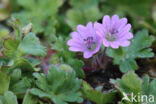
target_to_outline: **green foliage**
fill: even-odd
[[[64,71],[67,72],[73,72],[73,68],[70,66],[66,64],[61,64],[59,67],[59,69]]]
[[[18,50],[25,55],[29,55],[28,54],[36,56],[45,56],[46,54],[46,48],[40,45],[40,41],[39,40],[35,35],[35,34],[31,32],[27,34],[26,34],[24,38],[19,45]]]
[[[88,99],[96,103],[97,104],[107,104],[111,102],[115,101],[116,97],[116,94],[118,93],[114,92],[104,92],[93,89],[92,87],[85,82],[83,82],[82,94],[84,98]]]
[[[102,14],[99,9],[98,6],[99,0],[81,0],[79,1],[75,0],[71,0],[70,3],[73,8],[68,10],[67,15],[67,22],[70,27],[74,29],[76,29],[76,27],[79,23],[80,24],[86,25],[88,22],[89,21],[95,22],[96,21],[100,19],[101,17],[102,19]]]
[[[149,36],[147,30],[144,30],[137,32],[131,42],[131,45],[127,47],[121,47],[118,49],[114,49],[108,48],[107,51],[107,55],[113,58],[113,63],[119,65],[121,73],[122,72],[128,72],[130,70],[134,70],[138,69],[137,63],[136,63],[135,59],[140,58],[149,58],[154,56],[154,53],[150,52],[153,50],[150,48],[149,48],[153,42],[155,40],[153,36]]]
[[[111,80],[111,83],[116,87],[108,91],[105,88],[105,83],[98,82],[100,86],[94,85],[95,89],[84,81],[83,82],[78,78],[84,78],[85,76],[84,72],[82,69],[83,66],[93,67],[96,62],[92,64],[90,60],[80,60],[81,54],[69,51],[67,44],[67,40],[69,40],[69,35],[71,31],[76,30],[76,26],[79,24],[86,25],[89,21],[94,22],[98,21],[101,22],[102,16],[108,14],[110,15],[117,14],[121,17],[127,16],[128,22],[132,24],[134,32],[143,27],[148,29],[151,34],[156,34],[156,7],[153,0],[141,0],[143,1],[135,0],[1,0],[0,3],[0,76],[0,104],[17,104],[22,102],[22,104],[49,104],[53,103],[58,104],[66,104],[70,103],[74,104],[78,103],[82,104],[83,98],[89,100],[97,104],[119,103],[120,104],[139,104],[139,102],[131,102],[124,100],[118,101],[125,95],[133,93],[138,94],[144,94],[148,96],[152,95],[156,98],[156,79],[150,79],[148,75],[144,76],[142,79],[130,70],[138,70],[136,59],[141,58],[150,58],[154,56],[152,49],[153,48],[155,52],[155,44],[150,49],[155,37],[149,36],[147,31],[143,30],[136,33],[134,37],[131,41],[131,45],[128,47],[121,47],[115,50],[107,47],[107,56],[113,58],[113,64],[119,65],[121,72],[126,73],[121,79]],[[85,77],[90,80],[90,73],[93,78],[92,71]],[[141,103],[155,104],[156,102],[148,102],[144,101]],[[46,52],[46,49],[52,48],[52,52]],[[38,37],[40,38],[46,47],[43,46]],[[12,17],[7,24],[7,20],[11,15]],[[115,77],[111,73],[109,78]],[[46,70],[49,70],[48,73],[42,73]],[[101,60],[95,60],[100,62]]]
[[[26,93],[23,101],[22,104],[37,104],[38,100],[37,97],[34,96],[30,94],[30,93],[29,89]]]
[[[4,45],[5,49],[3,53],[4,53],[4,55],[10,58],[12,58],[16,57],[16,53],[19,43],[19,41],[12,39],[7,39],[6,41],[5,39]]]
[[[134,92],[136,95],[139,91],[140,93],[142,89],[142,86],[141,88],[142,83],[141,79],[132,71],[131,71],[127,73],[121,78],[123,79],[117,79],[115,84],[117,88],[118,88],[122,91],[128,93]]]
[[[10,91],[6,91],[4,94],[4,96],[0,96],[0,104],[18,104],[16,95],[14,95],[14,93]]]
[[[88,8],[92,6],[97,6],[99,4],[100,0],[82,0],[76,1],[78,0],[70,0],[70,2],[69,2],[71,6],[72,6],[77,9],[84,9]]]
[[[83,78],[84,78],[84,72],[82,68],[84,66],[84,62],[81,60],[76,59],[72,58],[74,59],[68,58],[68,62],[67,63],[72,66],[76,73],[78,77]]]
[[[65,39],[65,41],[63,37],[53,37],[54,44],[52,44],[52,49],[56,50],[58,52],[57,54],[60,59],[61,60],[57,62],[59,63],[59,62],[71,65],[72,67],[75,71],[77,76],[81,78],[84,78],[84,73],[82,69],[83,64],[84,65],[83,61],[80,60],[75,58],[75,54],[73,52],[69,51],[68,46],[64,44],[68,43],[67,42],[67,39]],[[52,57],[53,59],[53,56]],[[56,59],[56,56],[55,57]]]
[[[41,98],[47,98],[51,100],[53,102],[57,104],[67,104],[67,102],[81,102],[83,101],[81,97],[81,93],[77,91],[80,89],[81,80],[75,77],[75,73],[73,72],[67,72],[63,70],[57,68],[53,66],[51,66],[50,70],[49,70],[47,75],[46,75],[42,73],[34,73],[34,77],[38,80],[36,80],[36,84],[38,88],[33,88],[29,91],[34,95],[39,96]]]
[[[9,4],[9,2],[7,2],[4,0],[2,1],[0,1],[0,2],[2,6],[0,8],[0,21],[2,21],[8,18],[10,14],[10,11],[8,6]]]
[[[112,80],[111,81],[115,86],[121,93],[124,97],[124,94],[130,95],[132,93],[137,96],[139,92],[141,95],[142,87],[142,80],[133,72],[131,71],[129,72],[122,77],[122,79]],[[135,102],[130,103],[132,102],[126,100],[125,103],[126,104],[140,104]],[[129,98],[130,100],[132,96],[129,96]]]
[[[112,6],[112,7],[116,7],[116,10],[125,12],[135,17],[140,17],[138,16],[147,17],[150,15],[150,8],[154,0],[144,0],[141,2],[137,0],[108,0],[108,4]]]
[[[36,0],[38,1],[34,0],[18,0],[18,4],[24,8],[24,11],[23,11],[16,13],[13,14],[13,17],[20,19],[24,25],[28,24],[30,22],[32,23],[34,28],[34,32],[37,33],[43,32],[48,34],[48,35],[52,33],[54,33],[55,29],[56,19],[55,21],[56,15],[57,11],[58,13],[58,8],[62,5],[63,1],[64,0]],[[51,28],[51,31],[49,31],[49,27]],[[49,32],[47,33],[48,30]]]
[[[7,57],[14,61],[14,65],[9,69],[11,70],[15,68],[33,69],[33,67],[29,60],[26,58],[24,57],[27,55],[42,56],[45,56],[46,54],[46,49],[45,47],[40,45],[40,41],[39,40],[33,32],[28,32],[32,29],[31,28],[30,24],[29,24],[26,26],[22,28],[21,25],[20,21],[15,19],[14,19],[9,23],[13,26],[14,30],[14,33],[12,35],[14,36],[10,36],[7,40],[4,41],[4,47],[3,54]]]
[[[21,70],[20,69],[16,69],[12,72],[11,77],[11,83],[13,83],[19,81],[22,76]]]
[[[8,91],[9,86],[10,82],[10,78],[6,73],[2,72],[0,72],[0,94],[4,94],[4,92]]]
[[[6,91],[3,96],[1,94],[0,99],[0,104],[18,104],[17,98],[15,94],[14,93],[10,91]],[[23,101],[22,104],[37,104],[38,100],[38,99],[29,93],[29,91],[26,92],[28,93],[26,93]]]
[[[153,20],[156,24],[156,6],[153,7],[152,16]]]
[[[3,39],[9,34],[9,30],[5,28],[3,28],[1,29],[0,30],[0,38]],[[0,27],[1,28],[1,25]],[[1,41],[2,41],[2,40],[1,39]]]
[[[9,39],[4,42],[4,46],[6,49],[4,53],[6,56],[11,57],[15,57],[17,55],[21,56],[28,55],[41,56],[45,56],[46,54],[46,48],[40,45],[40,41],[39,40],[35,35],[35,34],[31,32],[27,34],[26,34],[23,40],[22,39],[20,43],[18,40],[13,39]]]
[[[10,76],[11,76],[11,80],[9,88],[9,90],[13,91],[18,97],[24,96],[23,95],[23,93],[26,93],[27,89],[32,87],[33,84],[31,83],[34,83],[33,78],[31,76],[27,77],[29,76],[24,76],[24,74],[22,74],[20,69],[17,69],[13,70],[13,71]]]
[[[132,99],[131,96],[132,98],[131,94],[134,93],[132,94],[136,96],[137,99],[138,97],[138,96],[143,95],[149,96],[151,95],[155,97],[156,97],[156,90],[154,86],[156,86],[156,79],[153,79],[150,83],[149,81],[149,77],[147,75],[141,79],[132,71],[131,71],[127,73],[120,79],[112,80],[111,79],[111,83],[113,83],[117,89],[121,92],[122,95],[126,94],[127,95],[131,95],[129,96],[128,96],[130,100]],[[137,102],[131,102],[126,100],[124,104],[140,104],[138,99],[137,100],[136,98]],[[146,103],[149,101],[144,101],[147,99],[142,99],[144,103]],[[155,102],[150,102],[147,104],[155,104]]]
[[[156,78],[154,79],[150,82],[149,76],[147,75],[143,77],[143,82],[142,86],[143,92],[141,92],[145,95],[151,96],[150,95],[154,96],[154,99],[156,99],[156,87],[155,89],[156,83]],[[155,100],[154,102],[150,102],[149,104],[155,104],[156,102]]]

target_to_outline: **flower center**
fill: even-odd
[[[114,29],[111,30],[113,31],[108,32],[105,36],[105,38],[109,41],[115,41],[116,37],[116,33],[118,33],[118,31]]]
[[[94,40],[92,36],[89,36],[91,37],[86,37],[88,38],[84,39],[84,41],[86,45],[87,50],[89,51],[93,51],[96,47],[97,44]]]
[[[105,37],[108,41],[113,41],[117,38],[115,38],[115,34],[107,33]]]

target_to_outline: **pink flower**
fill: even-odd
[[[129,32],[131,28],[131,25],[129,24],[127,24],[127,19],[125,18],[119,19],[119,16],[117,15],[112,16],[112,18],[111,18],[107,15],[103,17],[102,24],[96,22],[94,26],[95,26],[96,32],[102,39],[103,45],[106,47],[119,48],[119,46],[125,47],[130,45],[130,43],[129,39],[132,39],[133,38],[133,34],[130,32]]]
[[[72,39],[70,39],[67,43],[69,46],[69,50],[79,52],[83,52],[83,57],[86,58],[90,58],[91,56],[99,51],[102,43],[100,38],[101,37],[97,35],[92,23],[90,22],[89,22],[86,27],[82,25],[78,25],[77,28],[77,32],[72,32],[71,35]]]

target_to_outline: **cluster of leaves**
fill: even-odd
[[[53,37],[54,44],[53,42],[52,46],[52,50],[53,49],[57,51],[57,55],[53,54],[55,55],[52,55],[51,60],[53,65],[53,62],[55,62],[55,64],[61,63],[63,64],[65,63],[71,65],[75,71],[77,76],[81,78],[84,78],[84,73],[82,69],[83,64],[84,65],[83,61],[80,60],[75,58],[75,53],[71,52],[68,50],[68,46],[64,44],[68,43],[67,42],[67,39],[64,39],[64,38],[60,36],[61,37]],[[59,62],[56,62],[56,58],[57,60]]]
[[[148,28],[151,33],[152,31],[155,35],[156,29],[155,30],[156,25],[156,21],[155,23],[156,18],[155,14],[156,10],[155,7],[154,0],[142,0],[142,2],[135,0],[129,1],[131,0],[78,0],[80,1],[74,0],[45,0],[44,2],[41,0],[26,0],[28,1],[22,0],[2,0],[2,5],[0,9],[0,16],[1,14],[0,21],[4,20],[10,16],[11,15],[16,17],[20,19],[23,23],[28,24],[26,23],[32,22],[34,26],[34,30],[36,34],[37,33],[44,32],[44,34],[50,34],[55,33],[55,30],[62,28],[64,29],[58,30],[64,32],[68,30],[67,24],[73,29],[75,29],[76,25],[79,24],[85,24],[89,21],[94,21],[100,20],[103,14],[107,14],[111,15],[114,14],[118,14],[121,16],[127,16],[131,17],[133,23],[136,28],[140,28],[138,27],[141,26]],[[55,25],[59,25],[59,28]]]
[[[148,17],[150,14],[150,6],[153,2],[155,0],[145,0],[142,2],[137,1],[139,0],[131,0],[133,1],[125,0],[118,0],[120,1],[113,0],[109,0],[108,3],[110,5],[116,9],[116,11],[120,11],[124,13],[125,14],[127,13],[131,15],[132,16],[138,17],[139,16],[144,17]],[[143,7],[145,8],[142,8]]]
[[[34,95],[36,95],[42,98],[48,98],[56,104],[67,104],[67,102],[79,102],[79,103],[83,101],[84,100],[80,97],[81,95],[81,93],[77,91],[80,89],[81,82],[82,81],[77,78],[76,77],[74,71],[70,70],[67,71],[67,70],[57,68],[53,66],[52,66],[48,72],[48,74],[46,75],[42,73],[41,74],[37,73],[34,73],[34,77],[37,79],[35,84],[39,88],[33,88],[29,91]]]
[[[144,27],[149,29],[151,33],[152,32],[155,36],[156,28],[155,30],[156,25],[155,18],[156,18],[155,13],[155,9],[156,5],[154,4],[153,6],[154,0],[144,0],[141,2],[137,0],[130,0],[132,1],[128,0],[105,0],[104,2],[103,0],[103,5],[101,6],[101,10],[106,14],[119,14],[121,16],[128,16],[132,18],[130,18],[132,23],[133,23],[133,28],[134,26],[136,30],[137,29],[141,27]],[[151,17],[152,14],[152,19]],[[105,5],[106,4],[108,5]]]
[[[29,94],[29,90],[26,89],[30,88],[30,80],[26,79],[26,77],[24,77],[22,78],[21,74],[21,70],[14,70],[12,74],[10,75],[12,76],[10,76],[4,72],[1,71],[0,74],[1,75],[0,78],[1,85],[0,90],[0,104],[18,104],[18,101],[16,95],[20,98],[21,94],[23,96],[24,93],[26,93],[24,97],[23,103],[21,104],[29,104],[27,103],[30,102],[35,102],[35,99],[37,99],[33,96]],[[29,103],[30,104],[37,104],[35,103]]]
[[[29,32],[31,29],[31,27],[27,26],[22,28],[20,21],[13,19],[11,23],[10,21],[10,25],[12,25],[15,31],[13,33],[12,32],[8,38],[4,40],[3,45],[2,54],[8,58],[8,59],[12,60],[13,65],[12,66],[10,69],[10,70],[16,68],[21,68],[28,69],[32,70],[35,65],[35,63],[31,62],[30,59],[27,58],[26,55],[43,56],[47,55],[46,54],[46,49],[45,47],[40,45],[40,41],[39,40],[33,32]],[[34,60],[33,58],[32,61],[36,62],[35,58]]]
[[[152,49],[150,47],[151,45],[154,41],[155,40],[153,36],[149,36],[147,30],[142,30],[138,32],[135,35],[134,39],[132,39],[131,44],[130,46],[126,47],[120,47],[120,48],[115,50],[110,48],[108,48],[106,53],[107,53],[108,56],[113,58],[113,60],[114,64],[115,64],[119,65],[121,73],[122,72],[128,72],[130,70],[134,70],[138,69],[138,66],[135,60],[135,59],[140,58],[149,58],[154,56],[154,53],[150,51],[152,51]]]
[[[2,51],[2,56],[0,57],[1,61],[0,78],[0,103],[5,104],[18,104],[18,100],[16,99],[23,99],[23,100],[22,104],[31,104],[44,103],[47,98],[46,102],[47,101],[52,100],[49,102],[53,102],[57,104],[66,104],[69,102],[79,102],[79,103],[83,101],[80,91],[81,81],[76,76],[76,74],[72,67],[68,66],[70,65],[63,64],[55,66],[51,66],[47,74],[42,72],[44,72],[44,71],[40,69],[39,65],[41,64],[39,57],[40,55],[42,57],[46,55],[46,49],[45,47],[41,45],[39,38],[33,33],[31,27],[31,23],[26,26],[22,27],[22,26],[19,20],[17,19],[12,18],[12,19],[9,23],[14,29],[15,30],[4,38],[7,38],[3,40]]]
[[[66,43],[69,38],[69,32],[75,29],[78,24],[85,24],[90,21],[94,22],[101,20],[104,14],[118,14],[121,16],[129,16],[135,31],[139,26],[143,26],[147,28],[154,34],[156,33],[155,26],[156,28],[156,10],[155,5],[151,6],[154,0],[142,0],[141,2],[137,0],[66,0],[2,0],[0,7],[0,21],[4,21],[10,16],[15,17],[9,23],[15,31],[11,33],[4,23],[0,24],[0,91],[0,104],[17,104],[22,100],[22,104],[42,104],[52,102],[58,104],[68,104],[69,102],[76,103],[74,102],[81,103],[85,99],[89,100],[98,104],[105,104],[117,101],[116,96],[121,94],[121,99],[125,93],[128,95],[132,92],[136,94],[154,95],[156,98],[156,79],[150,80],[148,76],[143,77],[143,79],[139,78],[134,72],[128,72],[139,68],[136,62],[136,58],[149,58],[155,56],[150,47],[154,41],[154,37],[149,35],[148,34],[147,30],[143,30],[136,33],[134,38],[131,42],[130,46],[125,48],[121,47],[116,50],[109,48],[107,50],[107,55],[113,59],[113,63],[120,66],[120,72],[127,73],[120,79],[110,81],[117,88],[112,91],[103,91],[101,86],[95,89],[85,82],[78,79],[85,77],[82,67],[84,66],[84,62],[76,57],[77,54],[69,51]],[[51,59],[47,66],[50,65],[49,71],[45,73],[44,68],[40,67],[42,63],[42,58],[47,54],[45,46],[42,46],[38,36],[41,36],[43,40],[46,39],[43,44],[50,45],[50,49],[57,51],[51,56],[47,56]],[[118,103],[122,104],[135,104],[125,100]],[[151,7],[152,12],[149,11]],[[152,15],[152,18],[149,16]],[[130,100],[131,96],[129,96]]]
[[[115,85],[116,89],[120,90],[121,96],[125,97],[126,94],[128,98],[129,100],[130,98],[130,101],[126,99],[125,100],[120,102],[120,104],[141,104],[139,103],[143,100],[142,104],[143,103],[154,104],[156,103],[156,101],[152,102],[148,102],[149,99],[141,99],[140,94],[141,95],[145,95],[148,96],[152,95],[154,98],[152,99],[155,99],[156,97],[156,88],[153,86],[156,86],[156,79],[154,79],[150,82],[149,76],[147,75],[144,76],[143,79],[140,79],[139,76],[132,71],[131,71],[127,73],[120,79],[115,79],[117,80],[112,79],[111,82],[112,83]],[[137,101],[132,102],[132,96],[128,96],[129,95],[131,95],[132,93],[136,96],[135,99]],[[140,99],[137,98],[139,98],[140,96]]]
[[[55,28],[56,20],[55,20],[57,12],[58,12],[58,8],[62,5],[63,1],[61,0],[45,0],[47,1],[39,0],[17,0],[17,3],[24,8],[24,11],[18,12],[19,13],[14,13],[12,16],[16,18],[17,18],[23,22],[21,23],[25,25],[28,24],[30,21],[33,25],[34,31],[35,33],[39,33],[43,32],[47,35],[48,35],[55,32]]]
[[[117,92],[115,91],[102,91],[102,88],[104,87],[100,86],[99,86],[95,89],[94,89],[84,81],[83,84],[82,94],[84,98],[88,99],[96,103],[97,104],[107,104],[112,102],[116,100]]]
[[[100,0],[79,0],[81,1],[74,0],[70,0],[69,4],[74,8],[69,9],[67,12],[67,22],[71,28],[75,29],[78,24],[85,24],[89,21],[93,21],[92,22],[99,20],[101,17],[102,19],[102,14],[99,9],[98,6],[98,5],[100,2]]]
[[[67,104],[67,102],[81,102],[84,100],[81,98],[81,94],[79,91],[81,83],[81,79],[80,81],[75,75],[75,72],[72,70],[67,69],[63,67],[57,68],[55,66],[51,66],[51,68],[48,73],[47,75],[44,73],[38,73],[36,72],[33,74],[34,78],[32,76],[33,82],[33,83],[31,83],[29,79],[24,79],[27,77],[20,76],[21,70],[14,70],[10,77],[4,72],[0,72],[0,79],[1,83],[0,92],[0,104],[10,104],[15,103],[13,104],[18,104],[17,98],[16,95],[20,98],[23,98],[23,103],[21,104],[37,104],[38,102],[42,102],[36,96],[39,96],[41,98],[45,98],[49,99],[56,104]],[[34,85],[33,85],[34,82],[36,84]],[[37,80],[34,79],[36,78]],[[24,99],[23,97],[24,94]],[[37,95],[35,96],[32,95]]]

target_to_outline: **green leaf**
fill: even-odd
[[[4,104],[3,103],[0,99],[0,104]]]
[[[151,48],[149,48],[152,44],[154,41],[155,40],[153,36],[149,36],[147,30],[142,30],[138,32],[137,32],[134,37],[135,38],[131,40],[131,45],[127,47],[121,47],[118,49],[116,49],[108,48],[106,52],[108,56],[113,58],[113,63],[119,65],[120,69],[120,71],[124,72],[128,72],[130,70],[134,70],[138,69],[137,63],[136,63],[135,59],[140,58],[149,58],[154,56],[154,53],[153,53]]]
[[[87,9],[80,11],[82,10],[76,9],[72,9],[68,10],[67,15],[67,22],[70,27],[75,30],[77,25],[80,24],[85,25],[89,22],[88,21],[94,22],[100,19],[101,17],[102,19],[102,15],[99,10],[97,6],[93,6],[89,8],[85,8]]]
[[[130,96],[127,97],[129,98],[131,102],[127,101],[126,100],[126,104],[140,104],[141,99],[144,102],[141,103],[155,104],[156,102],[152,100],[156,99],[156,87],[155,89],[156,83],[156,78],[154,78],[150,83],[149,76],[147,75],[145,75],[142,80],[132,71],[131,71],[127,73],[120,79],[115,80],[111,80],[111,83],[113,83],[117,89],[121,92],[122,95],[124,95],[123,97],[125,97],[124,93],[125,94]],[[137,101],[138,102],[132,102],[132,97],[137,96],[135,97]],[[143,96],[147,96],[147,100],[146,97],[141,98]],[[138,100],[139,98],[140,97],[140,101]],[[149,101],[150,99],[150,103]],[[133,92],[133,95],[132,94]]]
[[[13,95],[15,94],[10,91],[8,91],[4,93],[4,97],[6,101],[6,104],[18,104],[16,95]]]
[[[69,65],[65,64],[61,64],[59,67],[59,69],[64,71],[67,72],[73,72],[74,71],[72,67]]]
[[[72,5],[72,7],[79,9],[85,9],[89,7],[96,6],[97,6],[100,0],[78,0],[80,1],[74,0],[70,0],[70,5]]]
[[[27,89],[32,87],[34,84],[34,80],[32,76],[31,77],[31,73],[29,70],[28,74],[29,73],[28,75],[25,71],[23,75],[21,72],[21,70],[17,69],[16,69],[12,72],[11,77],[11,82],[9,88],[9,90],[13,91],[18,97],[23,97],[23,93],[26,93]]]
[[[75,71],[77,76],[81,78],[84,78],[85,75],[83,69],[82,68],[84,65],[83,61],[76,59],[70,59],[68,60],[68,64],[70,64],[73,68]]]
[[[53,44],[52,45],[52,49],[56,50],[57,52],[57,53],[55,56],[56,58],[56,55],[57,55],[57,59],[59,56],[60,60],[58,62],[62,60],[61,64],[62,62],[63,64],[65,63],[70,65],[76,73],[77,76],[81,78],[84,78],[84,71],[82,70],[82,66],[84,65],[83,61],[79,60],[75,58],[75,53],[69,51],[68,46],[64,44],[68,43],[67,42],[67,37],[65,40],[64,38],[60,36],[61,37],[56,38],[58,37],[55,37],[53,38],[55,43]],[[56,63],[59,64],[61,63]],[[53,56],[52,57],[53,59]]]
[[[93,22],[98,21],[101,17],[102,19],[102,14],[99,9],[98,6],[98,5],[100,1],[101,0],[77,0],[79,1],[75,0],[71,0],[70,3],[73,8],[68,10],[66,15],[67,17],[67,22],[69,26],[73,29],[76,29],[76,26],[79,24],[81,24],[85,25],[89,22],[87,21],[91,21]]]
[[[126,0],[109,0],[108,3],[108,5],[111,5],[113,7],[117,7],[114,9],[121,11],[123,11],[133,16],[138,17],[142,16],[144,18],[149,16],[150,14],[150,7],[152,6],[152,2],[155,0],[144,0],[141,2],[137,0],[130,0],[132,1]]]
[[[16,81],[20,80],[21,76],[21,70],[20,69],[16,69],[12,72],[11,77],[11,83],[18,82]]]
[[[18,68],[27,69],[31,70],[35,68],[32,67],[36,67],[32,65],[34,64],[33,61],[31,65],[31,63],[28,59],[23,56],[27,55],[44,56],[46,55],[46,49],[45,47],[40,45],[40,41],[39,40],[35,35],[33,32],[31,32],[27,31],[26,33],[28,34],[24,34],[23,39],[18,37],[18,36],[13,37],[15,38],[8,38],[8,39],[4,41],[4,49],[3,54],[11,60],[12,60],[14,65],[9,68],[8,73],[10,73],[13,69]],[[22,28],[18,28],[17,30],[18,30],[20,34],[21,32],[22,34]],[[18,24],[15,24],[11,23],[16,26],[15,27],[15,28],[18,27]],[[3,61],[0,63],[2,64],[5,62]],[[19,30],[18,29],[21,29]],[[30,33],[27,33],[28,32]]]
[[[142,82],[140,78],[133,72],[131,72],[133,71],[129,72],[123,76],[121,81],[122,85],[123,88],[125,92],[129,93],[133,92],[137,94],[139,92],[141,92],[142,88],[141,89]]]
[[[37,104],[38,100],[35,96],[31,95],[29,90],[28,89],[23,100],[22,104]]]
[[[121,72],[125,72],[125,73],[129,71],[130,70],[134,70],[138,69],[138,68],[137,64],[135,60],[129,60],[125,61],[125,62],[120,64],[120,68]]]
[[[18,57],[20,58],[15,59],[15,63],[13,67],[18,68],[20,68],[29,70],[33,70],[33,67],[31,63],[26,59],[22,57]]]
[[[117,89],[121,92],[122,96],[122,98],[126,96],[124,94],[129,95],[131,95],[127,97],[131,100],[131,96],[132,98],[131,94],[134,93],[132,94],[136,96],[136,98],[138,98],[139,94],[138,96],[138,93],[142,94],[142,80],[132,71],[130,71],[124,75],[123,76],[121,79],[113,80],[111,80],[111,83],[113,83]],[[126,104],[140,104],[136,102],[130,102],[126,100]],[[135,100],[139,101],[138,100],[138,99]]]
[[[70,9],[69,11],[68,9],[67,16],[67,22],[68,24],[72,29],[76,29],[76,26],[79,24],[86,24],[87,23],[87,19],[86,21],[85,17],[81,11],[79,10]]]
[[[4,96],[0,96],[0,104],[3,103],[1,104],[5,104],[5,100]]]
[[[147,75],[146,74],[143,78],[142,88],[143,92],[141,93],[146,94],[147,94],[149,89],[149,84],[150,84],[149,80],[149,76]]]
[[[156,84],[156,78],[152,80],[149,87],[149,93],[148,93],[150,97],[150,95],[154,96],[154,102],[148,103],[151,104],[155,104],[156,103],[155,98],[156,100],[156,86],[155,88]]]
[[[22,30],[21,32],[22,28],[22,25],[20,20],[18,19],[16,19],[12,17],[8,22],[8,23],[14,30],[13,34],[11,34],[19,40],[22,38]]]
[[[81,80],[77,79],[74,72],[67,72],[63,70],[57,68],[53,66],[51,66],[50,70],[49,70],[47,75],[43,74],[44,73],[38,74],[40,73],[34,73],[34,77],[38,80],[36,80],[36,84],[38,88],[32,88],[30,91],[32,94],[38,96],[42,98],[47,98],[51,100],[53,102],[57,104],[67,104],[67,102],[82,102],[82,98],[80,96],[82,95],[78,91],[80,88]]]
[[[17,40],[13,39],[7,39],[6,41],[5,39],[4,45],[5,49],[3,53],[4,53],[4,55],[10,58],[12,58],[16,57],[17,48],[19,44],[19,42]]]
[[[16,13],[13,14],[13,17],[17,18],[23,22],[21,23],[25,25],[28,24],[30,21],[33,25],[33,28],[35,33],[39,33],[43,32],[49,35],[50,34],[55,32],[55,29],[56,19],[55,19],[57,15],[58,9],[63,3],[63,0],[44,0],[46,1],[40,0],[25,0],[27,1],[23,0],[18,0],[18,4],[23,7],[24,7],[24,11],[23,11]],[[47,32],[48,30],[48,34]]]
[[[1,28],[3,29],[0,29],[0,38],[4,39],[4,37],[5,39],[7,35],[8,37],[9,31],[9,30],[5,28]]]
[[[35,34],[31,32],[27,34],[26,35],[22,41],[19,45],[18,50],[25,55],[29,54],[37,56],[45,56],[46,54],[46,48],[40,45],[40,41],[39,40],[35,35]]]
[[[10,78],[6,73],[2,72],[0,72],[0,94],[2,94],[7,91],[8,91],[9,86],[10,82]]]
[[[153,6],[152,17],[155,23],[156,23],[156,6]]]
[[[118,93],[114,92],[106,92],[104,93],[100,91],[94,89],[89,85],[85,82],[83,82],[83,84],[82,93],[83,97],[96,103],[97,104],[107,104],[112,102],[115,101],[116,97],[116,94]]]

